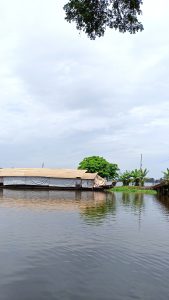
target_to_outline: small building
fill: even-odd
[[[41,187],[61,189],[91,189],[104,187],[106,184],[106,180],[101,177],[96,173],[89,173],[85,170],[67,169],[59,169],[37,168],[5,168],[0,170],[0,182],[2,186],[7,187]]]

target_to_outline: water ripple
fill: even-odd
[[[0,198],[0,237],[1,241],[0,254],[0,288],[2,300],[61,300],[129,300],[133,299],[156,300],[168,300],[169,290],[168,284],[169,278],[169,241],[168,236],[169,228],[168,217],[169,209],[168,200],[146,195],[131,195],[89,192],[80,193],[75,192],[13,191],[7,190]]]

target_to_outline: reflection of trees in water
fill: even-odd
[[[86,221],[90,221],[96,223],[101,221],[107,217],[107,215],[111,214],[115,214],[116,210],[116,201],[115,194],[110,192],[111,193],[107,192],[108,193],[104,193],[104,199],[103,197],[102,201],[94,201],[91,206],[91,204],[86,206],[82,211],[81,209],[81,215]]]
[[[132,208],[133,210],[137,212],[138,210],[138,212],[143,208],[145,204],[144,203],[144,194],[142,193],[123,193],[122,196],[122,203],[124,206],[128,206]]]
[[[167,213],[169,213],[169,196],[163,195],[156,195],[156,198],[159,204],[160,203],[162,205],[166,212]]]
[[[127,207],[131,209],[138,217],[138,225],[139,231],[141,228],[141,222],[142,216],[141,216],[143,209],[145,205],[144,200],[144,194],[142,193],[123,193],[122,196],[122,203],[124,207]]]

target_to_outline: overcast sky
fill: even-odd
[[[104,157],[111,162],[117,163],[122,171],[139,167],[141,152],[143,156],[143,167],[150,169],[149,176],[162,177],[162,171],[169,167],[169,36],[168,32],[169,24],[169,0],[158,1],[150,0],[144,0],[142,21],[145,28],[144,32],[134,35],[122,34],[109,29],[104,37],[93,41],[89,40],[83,33],[79,34],[74,25],[68,24],[64,19],[64,12],[62,8],[66,0],[0,0],[0,147],[0,167],[41,167],[43,161],[46,167],[59,167],[76,168],[79,162],[86,156],[99,155]]]

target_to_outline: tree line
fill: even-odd
[[[149,180],[148,179],[147,175],[149,171],[145,168],[136,169],[129,171],[127,170],[121,174],[118,164],[108,162],[105,158],[98,156],[88,156],[90,157],[85,157],[79,164],[78,169],[88,170],[87,171],[87,172],[92,173],[97,173],[102,177],[108,179],[106,180],[118,181],[122,182],[123,186],[127,186],[131,184],[137,186],[144,186],[145,182]],[[168,181],[169,181],[169,168],[167,168],[167,170],[163,172],[163,180]]]

